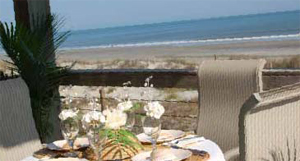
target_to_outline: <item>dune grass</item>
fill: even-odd
[[[175,57],[171,59],[162,59],[156,60],[152,59],[150,60],[125,60],[119,59],[108,61],[77,61],[73,68],[74,69],[193,69],[197,68],[197,63],[194,62],[201,62],[197,60],[192,61],[180,58],[176,59]],[[267,69],[300,69],[300,55],[281,57],[261,57],[257,56],[237,55],[230,56],[219,56],[218,59],[222,60],[226,60],[226,59],[230,60],[251,59],[266,59],[267,63],[265,67]],[[57,64],[61,66],[71,65],[75,60],[57,60]],[[0,61],[0,71],[4,72],[9,73],[7,63]],[[205,61],[205,58],[201,59]]]
[[[283,68],[281,69],[290,68],[295,68],[293,69],[298,68],[296,69],[300,68],[300,55],[296,56],[294,56],[280,59],[274,60],[269,61],[269,66],[272,68]]]

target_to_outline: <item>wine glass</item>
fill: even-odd
[[[150,159],[151,161],[155,159],[156,158],[157,148],[156,146],[157,140],[161,131],[161,123],[159,119],[154,119],[156,118],[146,116],[142,121],[143,125],[143,129],[145,134],[150,137],[152,145],[152,151],[150,157]]]
[[[102,161],[101,154],[103,146],[106,140],[106,136],[104,131],[102,130],[104,126],[103,124],[98,121],[94,120],[90,123],[89,127],[86,127],[86,134],[90,143],[91,148],[93,149],[97,159],[97,161]]]
[[[73,157],[77,155],[73,152],[74,150],[74,142],[78,134],[79,130],[79,119],[70,117],[65,120],[62,120],[61,123],[61,128],[64,139],[68,141],[67,142],[70,148],[71,148],[69,153],[68,154],[68,155]]]
[[[135,123],[135,112],[133,111],[127,111],[126,113],[127,117],[126,124],[125,123],[125,128],[130,131],[132,131]]]
[[[97,159],[97,161],[102,161],[101,155],[102,149],[102,145],[105,144],[106,139],[106,135],[103,129],[104,127],[105,118],[100,111],[97,111],[96,108],[101,108],[100,104],[97,103],[98,100],[96,98],[93,98],[89,99],[89,106],[90,106],[94,109],[83,116],[82,122],[83,127],[86,131],[86,134],[88,138],[91,148],[92,148]]]

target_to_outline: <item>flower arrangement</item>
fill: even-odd
[[[106,140],[100,148],[102,150],[99,150],[99,147],[93,147],[94,151],[102,151],[102,159],[106,160],[110,160],[123,159],[136,155],[142,148],[141,144],[136,137],[130,130],[127,126],[126,127],[129,118],[128,115],[131,112],[133,112],[140,107],[138,103],[133,103],[128,97],[128,95],[124,95],[123,99],[119,99],[119,103],[117,104],[116,108],[108,108],[102,112],[94,110],[88,113],[83,116],[82,123],[87,132],[88,137],[90,135],[89,133],[95,134],[95,130],[99,130],[95,140],[94,138],[89,139],[95,142],[93,143],[101,141],[101,137],[105,136]],[[102,127],[97,129],[94,128],[91,133],[88,127],[94,127],[95,125],[99,125]],[[127,82],[128,85],[131,82]],[[94,103],[95,105],[95,101],[91,101]]]
[[[102,113],[95,110],[89,112],[84,115],[81,121],[84,129],[87,130],[91,128],[91,127],[95,128],[101,125],[102,124],[104,124],[106,120],[104,115]]]
[[[125,114],[124,111],[118,109],[114,109],[110,110],[111,109],[106,109],[108,110],[103,111],[103,113],[106,118],[105,129],[109,129],[116,130],[121,129],[121,127],[125,126],[127,118],[126,112]]]
[[[77,117],[77,115],[78,111],[75,111],[71,109],[65,109],[64,111],[63,109],[59,115],[60,120],[64,121],[71,118],[72,119],[76,117]]]
[[[81,122],[83,128],[86,134],[90,141],[91,146],[95,153],[97,158],[101,159],[109,160],[124,159],[136,155],[142,148],[142,146],[135,135],[131,131],[134,124],[135,115],[131,116],[130,115],[142,107],[140,103],[135,103],[130,100],[126,91],[122,95],[121,99],[117,99],[119,102],[115,108],[108,108],[101,112],[95,109],[101,105],[97,103],[97,99],[88,97],[90,102],[88,104],[93,110],[87,113],[82,117]],[[149,90],[154,86],[150,82],[152,76],[145,80],[145,87],[149,88],[142,93],[147,95],[150,101],[143,106],[143,108],[146,113],[147,117],[152,119],[159,120],[165,111],[164,107],[160,103],[156,101],[152,101],[151,95]],[[78,112],[71,109],[66,109],[61,112],[59,116],[62,121],[67,120],[71,117],[73,119],[77,117]],[[65,103],[69,106],[71,106],[72,98],[69,96]],[[124,92],[127,88],[131,83],[131,82],[127,82],[123,84]],[[131,119],[134,122],[129,123]],[[132,124],[129,126],[127,125]]]
[[[144,110],[146,111],[146,115],[153,118],[157,119],[161,119],[160,118],[163,114],[165,111],[164,107],[157,101],[152,102],[146,103],[148,104],[144,106]]]
[[[144,106],[144,111],[145,111],[147,116],[155,119],[160,119],[160,118],[163,114],[165,111],[164,107],[157,101],[151,101],[152,100],[151,95],[149,90],[148,89],[148,93],[144,92],[148,95],[149,98],[147,99],[151,100]],[[146,78],[144,85],[144,87],[153,88],[154,86],[154,85],[150,83],[150,82],[153,77],[154,76],[149,76],[151,77]]]

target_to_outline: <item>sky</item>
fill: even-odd
[[[273,12],[295,10],[300,10],[300,0],[50,0],[51,10],[52,12],[57,14],[65,19],[65,29],[70,30],[76,30],[100,28],[133,25],[185,20],[228,16],[237,15],[242,15]],[[0,20],[8,22],[14,21],[13,4],[12,0],[0,0]]]

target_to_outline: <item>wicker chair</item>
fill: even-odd
[[[262,72],[265,62],[264,60],[218,60],[216,61],[205,61],[200,65],[198,74],[199,78],[199,107],[197,134],[215,141],[225,153],[226,160],[233,160],[232,157],[238,157],[239,153],[238,152],[239,143],[238,134],[238,125],[240,108],[243,104],[253,93],[262,91]]]
[[[294,160],[295,154],[298,158],[295,160],[299,161],[300,151],[300,83],[268,91],[254,94],[249,99],[243,106],[241,109],[239,126],[240,150],[240,156],[242,161],[267,160],[273,161],[272,155],[278,156],[278,160]],[[280,158],[282,154],[283,159]]]
[[[24,81],[20,78],[11,79],[5,80],[0,81],[0,145],[0,161],[18,161],[28,156],[30,156],[37,150],[41,149],[42,145],[39,139],[39,136],[35,127],[35,124],[33,119],[30,101],[29,91]]]

